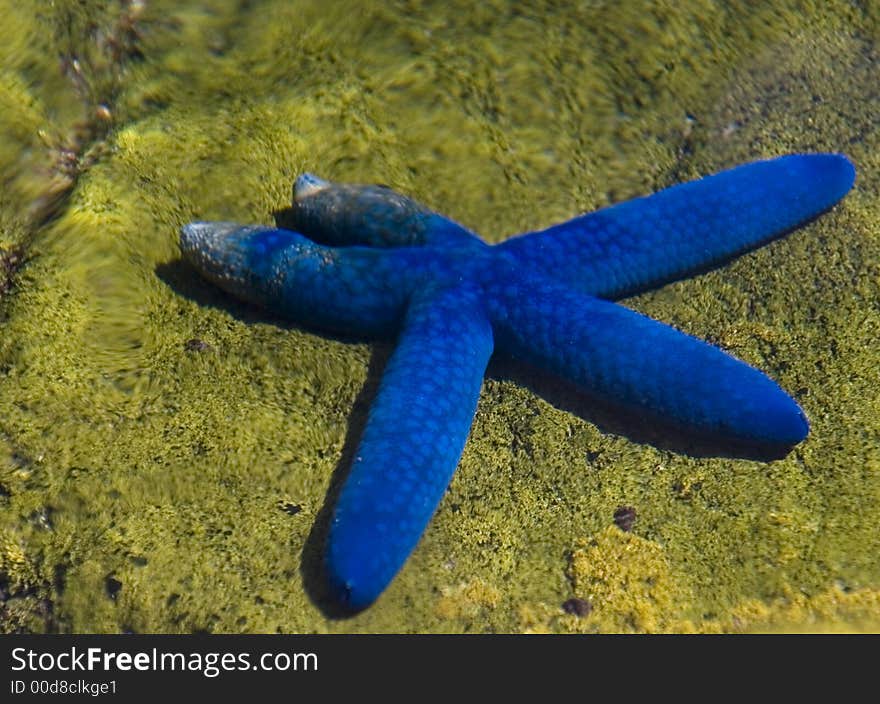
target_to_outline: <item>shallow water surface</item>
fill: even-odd
[[[0,0],[10,39],[0,49],[0,288],[3,319],[0,347],[0,631],[145,632],[406,632],[876,630],[880,624],[880,404],[876,390],[880,302],[880,11],[868,3],[612,2],[227,2],[58,2],[34,8]],[[306,170],[337,181],[388,183],[494,241],[747,161],[807,150],[844,152],[857,164],[858,184],[841,205],[812,224],[721,269],[625,301],[626,305],[716,344],[770,375],[797,399],[811,420],[811,436],[784,458],[768,462],[688,451],[577,402],[570,390],[493,365],[484,383],[474,426],[453,482],[414,554],[379,602],[355,618],[338,618],[323,600],[318,568],[332,497],[348,463],[390,346],[316,335],[215,291],[179,258],[178,228],[193,219],[268,223],[288,204],[293,179]]]

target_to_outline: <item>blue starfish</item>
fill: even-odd
[[[790,155],[752,163],[610,207],[490,246],[462,226],[385,187],[332,184],[307,174],[296,179],[292,215],[296,231],[231,223],[194,222],[181,228],[182,253],[205,277],[236,296],[310,326],[369,337],[397,337],[330,526],[325,563],[327,578],[335,597],[354,611],[367,607],[385,589],[415,547],[455,472],[474,416],[483,375],[494,350],[553,371],[598,399],[667,418],[692,429],[742,441],[790,447],[805,439],[810,425],[797,403],[766,375],[708,344],[610,301],[704,270],[768,242],[830,208],[850,190],[855,178],[854,166],[841,154]]]

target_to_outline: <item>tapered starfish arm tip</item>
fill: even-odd
[[[826,154],[816,154],[794,155],[800,157],[804,169],[812,169],[813,177],[817,183],[816,189],[824,194],[823,198],[829,207],[845,196],[855,183],[856,175],[855,165],[845,154],[837,153],[830,153]]]

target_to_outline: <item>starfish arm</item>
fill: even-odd
[[[457,223],[431,211],[420,203],[385,186],[332,183],[311,174],[301,174],[294,184],[292,207],[284,214],[294,229],[321,243],[336,246],[364,245],[373,247],[438,246],[458,246],[487,247],[476,235]]]
[[[715,347],[619,305],[575,292],[539,276],[530,276],[516,286],[498,286],[488,291],[486,305],[494,328],[496,348],[569,379],[594,397],[637,410],[652,413],[699,431],[741,441],[789,447],[806,438],[809,425],[798,404],[769,377]]]
[[[262,226],[249,226],[220,222],[195,222],[182,227],[181,248],[184,255],[203,276],[238,297],[265,307],[296,322],[340,333],[373,336],[389,335],[396,330],[423,265],[416,252],[405,248],[380,250],[363,247],[332,248],[316,244],[296,232]]]
[[[449,483],[460,458],[476,408],[482,377],[493,348],[491,330],[475,292],[459,288],[420,294],[410,305],[394,352],[387,364],[349,475],[341,491],[331,524],[326,555],[327,578],[336,598],[353,609],[365,608],[384,590],[415,547]]]
[[[849,191],[855,179],[855,168],[845,156],[837,154],[792,155],[751,163],[596,211],[543,230],[510,239],[498,246],[528,266],[537,268],[586,293],[606,299],[616,299],[706,270],[780,236],[831,207]]]

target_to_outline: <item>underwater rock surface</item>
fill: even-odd
[[[548,3],[398,3],[256,2],[237,15],[229,2],[146,2],[129,35],[117,4],[60,2],[33,17],[0,0],[20,39],[0,49],[0,247],[27,249],[3,301],[0,347],[0,630],[219,632],[328,631],[688,631],[880,628],[880,404],[876,392],[880,308],[880,100],[877,10],[846,2],[741,4],[695,0],[646,14],[643,3],[586,3],[574,10]],[[333,619],[314,580],[328,512],[389,348],[354,344],[290,326],[213,290],[179,260],[177,229],[195,218],[272,224],[297,174],[309,170],[339,181],[387,183],[497,241],[506,233],[533,230],[595,208],[754,159],[805,151],[844,151],[858,166],[858,183],[843,204],[817,222],[720,270],[627,301],[627,305],[721,346],[764,371],[793,393],[811,420],[811,436],[785,459],[768,462],[682,453],[676,445],[644,439],[588,409],[575,414],[563,388],[552,404],[500,368],[484,382],[472,437],[439,512],[400,576],[373,607],[352,619]],[[614,524],[618,507],[632,507],[638,518],[627,533]],[[80,59],[81,80],[57,67],[58,54]],[[591,608],[562,609],[573,598]]]

